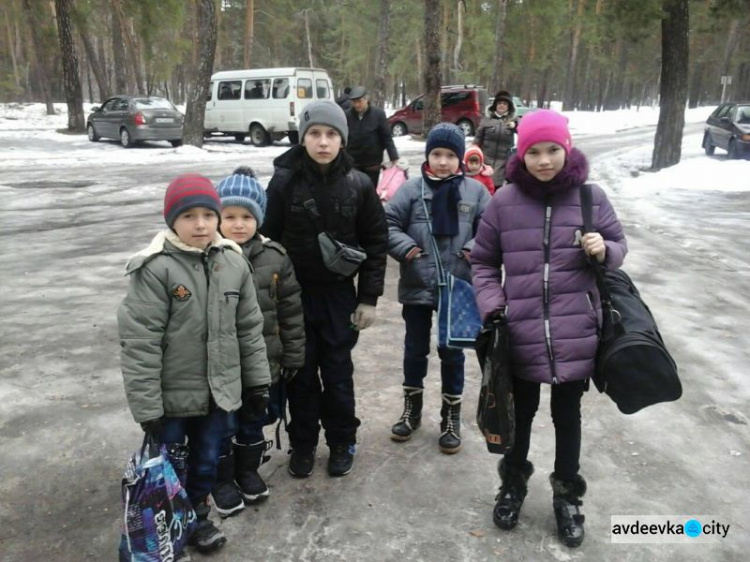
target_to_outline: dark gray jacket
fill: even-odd
[[[437,267],[431,239],[430,227],[433,192],[428,185],[424,184],[424,196],[429,216],[425,212],[422,202],[422,175],[404,183],[385,206],[386,217],[389,225],[389,255],[400,263],[400,274],[398,290],[398,299],[402,304],[435,305],[436,301],[435,285],[437,280]],[[471,281],[470,263],[463,257],[463,250],[471,251],[474,244],[474,237],[483,212],[491,199],[483,184],[466,177],[460,186],[459,217],[459,234],[453,237],[438,236],[437,242],[443,267],[459,278]],[[423,256],[406,263],[405,256],[415,245],[423,250]]]
[[[510,149],[514,146],[515,129],[511,129],[508,125],[512,122],[517,125],[517,120],[515,116],[515,112],[512,110],[502,117],[497,117],[494,112],[488,111],[487,117],[482,120],[476,131],[474,141],[483,151],[485,163],[494,168],[493,182],[496,187],[502,186],[505,180],[505,165],[508,158]]]

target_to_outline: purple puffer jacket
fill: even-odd
[[[518,156],[514,155],[508,163],[508,177],[513,183],[499,188],[484,213],[479,226],[471,256],[473,283],[483,320],[505,308],[510,329],[511,359],[514,375],[533,382],[557,383],[584,379],[593,375],[601,313],[600,301],[593,273],[589,268],[579,241],[583,228],[579,186],[585,183],[588,176],[588,162],[580,151],[573,148],[563,169],[551,182],[541,182],[532,176]],[[627,248],[622,228],[604,191],[597,184],[592,187],[594,227],[604,238],[607,250],[604,266],[614,270],[622,264]],[[505,282],[502,284],[501,265],[505,270]],[[548,279],[545,290],[545,271]],[[545,232],[549,243],[545,246]]]

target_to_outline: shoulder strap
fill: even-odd
[[[421,179],[421,199],[425,214],[435,257],[437,276],[438,274],[438,285],[445,285],[445,275],[441,259],[438,245],[433,233],[432,227],[431,216],[426,204],[425,195],[425,180]]]
[[[325,231],[323,218],[320,212],[316,201],[308,185],[304,181],[300,183],[300,188],[305,199],[302,204],[311,219],[318,234]]]
[[[583,184],[580,189],[581,206],[584,228],[584,233],[592,232],[594,231],[593,222],[593,203],[592,188],[590,184]]]

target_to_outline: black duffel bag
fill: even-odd
[[[595,259],[591,260],[601,298],[603,318],[593,380],[596,388],[610,396],[622,413],[631,414],[653,404],[677,400],[681,397],[682,389],[675,362],[665,346],[654,318],[629,276],[622,270],[606,270]],[[581,187],[581,203],[585,233],[593,231],[593,207],[591,186],[587,184]]]
[[[515,420],[512,377],[509,360],[509,335],[506,320],[503,316],[484,326],[477,337],[475,348],[482,373],[482,379],[477,414],[477,424],[484,437],[489,452],[497,454],[505,454],[514,446]]]

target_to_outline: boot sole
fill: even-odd
[[[212,545],[203,546],[196,544],[191,545],[201,554],[210,554],[215,552],[225,546],[227,541],[226,537],[222,537],[211,544]]]
[[[454,448],[449,448],[439,447],[440,451],[445,454],[451,455],[457,453],[461,450],[462,446],[460,444],[458,447]]]
[[[404,436],[399,435],[395,434],[392,433],[390,436],[391,440],[398,442],[404,442],[409,441],[412,437],[412,435]]]
[[[260,503],[268,499],[271,491],[267,490],[262,493],[258,494],[245,494],[244,492],[240,492],[244,500],[244,504],[255,504]]]
[[[580,546],[583,542],[584,540],[584,536],[579,539],[573,539],[575,540],[567,539],[562,538],[564,537],[559,537],[561,542],[566,546],[570,548],[575,548]]]
[[[214,504],[217,512],[222,519],[226,519],[235,515],[242,511],[245,507],[244,501],[243,503],[233,508],[227,509],[220,508]]]
[[[288,467],[288,471],[290,475],[296,478],[306,478],[310,477],[313,473],[315,471],[311,470],[309,473],[303,474],[294,473],[290,467]]]

